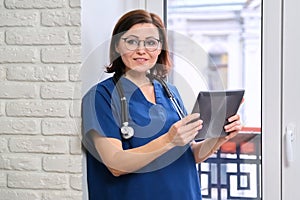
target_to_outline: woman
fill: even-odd
[[[202,121],[197,113],[187,115],[178,91],[174,86],[167,84],[167,88],[174,99],[171,101],[161,79],[165,78],[171,67],[165,28],[160,18],[156,15],[143,10],[134,10],[121,17],[114,28],[110,48],[110,56],[111,64],[107,69],[107,73],[114,73],[114,76],[103,81],[92,88],[83,99],[83,112],[84,144],[87,149],[87,168],[89,200],[154,200],[201,200],[201,193],[199,179],[196,164],[206,159],[213,153],[225,142],[236,135],[241,129],[239,115],[234,115],[227,120],[231,123],[224,127],[229,136],[216,139],[207,139],[200,142],[192,141],[202,126]]]

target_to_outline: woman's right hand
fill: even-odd
[[[170,142],[175,146],[183,146],[189,143],[194,139],[198,132],[202,127],[202,125],[203,121],[199,118],[201,114],[197,113],[194,113],[189,115],[178,121],[172,125],[167,133],[169,137]]]

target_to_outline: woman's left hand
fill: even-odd
[[[211,138],[206,140],[210,140],[215,141],[215,145],[213,149],[214,149],[213,152],[215,152],[225,143],[229,140],[237,135],[242,128],[241,122],[240,119],[240,115],[236,114],[228,118],[228,120],[229,124],[225,125],[224,128],[225,132],[229,134],[227,135],[222,137],[216,138]]]
[[[240,130],[241,132],[242,127],[240,119],[240,115],[236,114],[237,115],[234,115],[229,118],[228,119],[229,124],[225,125],[224,128],[225,132],[229,133],[228,134],[224,139],[228,140],[236,136],[239,132]]]
[[[194,156],[196,163],[199,163],[207,159],[210,155],[214,153],[225,143],[229,140],[237,135],[242,128],[242,126],[240,120],[240,116],[237,114],[233,116],[229,118],[228,117],[229,124],[228,124],[224,126],[224,130],[228,133],[228,135],[220,137],[214,138],[209,138],[199,142],[194,141],[191,143],[194,154]]]
[[[215,152],[225,143],[229,140],[234,137],[241,131],[242,127],[240,119],[240,115],[236,114],[228,118],[228,120],[229,124],[225,125],[224,128],[225,132],[229,134],[228,135],[218,138],[212,138],[217,140],[214,151]]]

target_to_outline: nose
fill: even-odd
[[[140,40],[138,44],[137,50],[145,50],[145,41],[141,40]]]

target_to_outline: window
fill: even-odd
[[[192,109],[191,90],[195,95],[200,90],[245,89],[245,101],[239,111],[245,126],[242,133],[222,147],[220,151],[199,166],[199,176],[201,177],[202,191],[204,199],[260,199],[261,187],[261,17],[261,0],[166,0],[166,20],[171,42],[171,47],[174,64],[174,72],[170,78],[180,91],[187,108]]]

